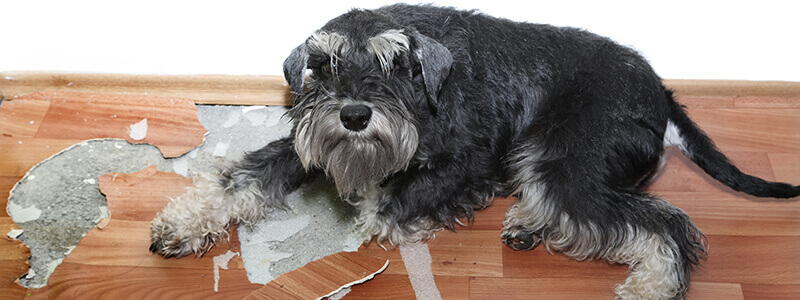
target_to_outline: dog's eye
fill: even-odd
[[[336,67],[335,63],[331,62],[326,63],[322,64],[321,68],[320,68],[322,72],[329,75],[333,73],[336,68]]]
[[[406,66],[408,65],[405,59],[401,57],[398,57],[394,59],[392,63],[392,69],[395,70],[405,70]]]

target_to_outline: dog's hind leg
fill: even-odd
[[[517,193],[519,200],[507,213],[502,234],[504,242],[514,250],[531,250],[541,241],[549,250],[558,251],[577,260],[590,260],[599,259],[630,265],[631,271],[627,280],[616,288],[617,297],[624,299],[663,299],[682,298],[687,291],[691,269],[705,253],[705,238],[683,211],[658,198],[633,190],[626,191],[574,181],[575,177],[563,177],[564,183],[545,173],[531,181],[520,184]]]
[[[247,154],[242,161],[223,169],[216,175],[205,174],[197,177],[194,186],[187,189],[185,193],[171,201],[151,223],[151,251],[167,257],[179,257],[194,253],[201,255],[210,249],[214,243],[226,237],[229,226],[235,223],[253,224],[271,209],[285,207],[284,196],[296,188],[308,177],[294,150],[294,142],[292,136],[273,142],[261,149]]]
[[[600,257],[608,261],[630,265],[630,274],[624,283],[614,288],[618,298],[625,299],[681,299],[685,297],[689,284],[691,271],[706,254],[706,238],[695,226],[686,213],[663,200],[644,194],[625,194],[621,198],[636,198],[623,200],[625,202],[639,202],[653,206],[637,216],[632,216],[627,222],[627,231],[616,239],[616,243],[603,252]]]
[[[666,125],[666,119],[656,116],[645,120],[629,118],[625,115],[641,115],[647,112],[623,110],[639,108],[635,106],[617,107],[598,105],[586,109],[578,110],[553,108],[545,109],[531,128],[526,138],[509,157],[509,166],[519,200],[507,213],[502,234],[504,242],[513,249],[524,250],[534,246],[537,235],[549,250],[558,251],[578,260],[602,259],[631,265],[630,277],[616,289],[617,297],[627,299],[659,299],[682,298],[688,289],[690,269],[705,255],[705,239],[686,214],[664,200],[646,194],[637,189],[641,181],[658,165],[663,146],[663,134],[656,131]],[[571,104],[566,99],[560,104]],[[590,104],[577,102],[585,107]]]

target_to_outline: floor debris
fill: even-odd
[[[128,131],[130,138],[136,141],[140,141],[146,138],[148,129],[147,118],[144,119],[136,123],[129,126]]]
[[[251,270],[248,275],[251,282],[265,284],[274,279],[276,277],[270,273],[270,267],[275,263],[283,259],[291,257],[293,253],[275,251],[276,243],[281,242],[294,235],[308,226],[310,222],[310,216],[300,216],[295,218],[283,221],[262,222],[258,224],[251,230],[239,231],[240,240],[242,248],[242,256],[245,262],[245,267]]]
[[[14,221],[14,222],[18,224],[33,221],[39,219],[42,213],[43,212],[34,205],[36,204],[25,207],[13,202],[9,202],[7,206],[7,211]]]
[[[11,239],[18,239],[16,238],[24,232],[24,230],[19,229],[16,229],[12,230],[7,233],[7,237]]]
[[[432,261],[428,246],[422,243],[416,244],[401,245],[399,249],[411,283],[416,295],[417,299],[442,299],[441,295],[435,283],[431,267]]]
[[[389,263],[389,260],[375,257],[361,253],[353,252],[339,252],[311,262],[293,271],[283,274],[263,287],[252,293],[244,299],[320,299],[335,295],[344,289],[370,280],[385,270]]]
[[[96,225],[97,228],[101,230],[105,228],[108,224],[110,222],[110,218],[106,217],[107,218],[102,218]]]
[[[224,157],[226,156],[229,145],[228,143],[222,142],[218,142],[215,146],[212,155],[216,157]]]
[[[229,251],[224,254],[213,257],[214,271],[214,293],[219,292],[219,288],[220,274],[219,269],[228,270],[228,264],[233,257],[241,255],[239,253],[228,250]]]
[[[356,231],[354,220],[356,211],[343,201],[331,201],[335,196],[335,191],[328,183],[321,180],[307,186],[299,191],[288,196],[287,203],[291,209],[286,211],[275,211],[264,220],[249,228],[245,226],[238,227],[242,248],[242,256],[251,282],[265,284],[274,279],[279,275],[291,271],[319,258],[342,251],[357,249],[365,238]]]

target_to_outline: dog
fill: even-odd
[[[294,105],[286,114],[294,121],[291,134],[245,156],[242,161],[197,181],[197,185],[170,203],[152,222],[152,251],[169,258],[204,253],[226,235],[231,223],[253,224],[271,209],[284,207],[284,196],[315,177],[324,176],[334,183],[341,197],[359,209],[358,224],[375,242],[395,245],[425,241],[442,228],[451,228],[462,219],[472,220],[474,211],[488,206],[495,195],[515,195],[519,200],[506,212],[501,240],[514,250],[530,250],[541,244],[581,261],[599,259],[632,266],[628,279],[614,289],[618,298],[668,299],[685,297],[692,271],[706,255],[707,240],[685,212],[665,200],[642,191],[664,163],[665,148],[676,146],[710,175],[734,190],[760,197],[790,198],[800,196],[800,186],[770,182],[745,174],[732,165],[688,116],[643,57],[633,50],[584,30],[508,21],[476,12],[431,6],[393,5],[374,10],[354,10],[335,18],[294,49],[284,63],[284,76],[294,94]]]

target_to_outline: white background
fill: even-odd
[[[395,1],[364,1],[342,0],[316,1],[236,1],[232,0],[196,1],[141,0],[137,1],[56,1],[0,0],[0,71],[54,71],[108,73],[173,74],[281,75],[283,58],[297,45],[328,20],[354,7],[375,8]],[[432,3],[467,9],[478,9],[484,13],[514,20],[583,28],[610,37],[643,53],[662,77],[669,79],[727,79],[800,81],[800,7],[792,1],[704,1],[700,0],[642,1],[573,1],[437,0]]]

